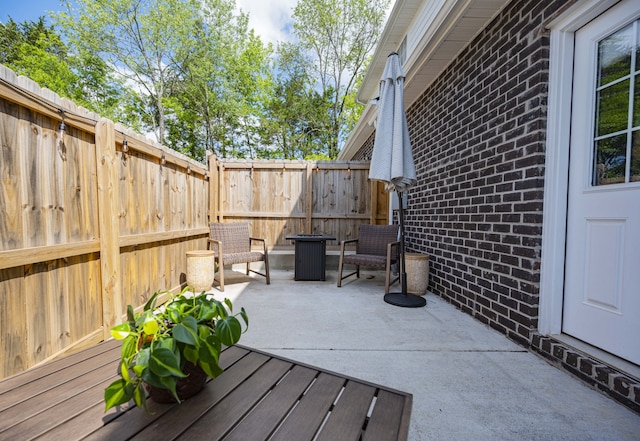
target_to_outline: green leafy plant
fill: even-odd
[[[243,331],[239,316],[245,324],[245,332],[248,325],[248,317],[243,307],[240,313],[234,315],[231,301],[227,298],[223,302],[216,300],[210,293],[193,294],[187,286],[181,293],[172,298],[160,307],[156,307],[157,297],[167,291],[157,291],[148,301],[141,312],[135,314],[130,304],[127,309],[127,321],[112,328],[111,335],[118,340],[122,340],[121,359],[119,370],[120,377],[105,389],[104,397],[106,410],[133,400],[137,406],[146,408],[146,396],[145,383],[152,386],[169,390],[176,400],[180,402],[175,388],[178,380],[187,376],[183,371],[185,363],[189,362],[200,367],[209,377],[214,378],[223,372],[218,363],[222,345],[230,346],[238,342]]]

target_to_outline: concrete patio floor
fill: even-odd
[[[250,318],[250,328],[241,340],[241,344],[347,375],[412,393],[413,403],[409,440],[538,440],[640,440],[640,416],[599,392],[591,388],[434,295],[427,294],[427,307],[407,310],[383,302],[384,272],[362,272],[360,280],[353,277],[344,281],[342,288],[336,288],[336,273],[328,270],[325,282],[295,282],[292,271],[272,270],[271,285],[266,285],[264,278],[244,276],[241,272],[226,270],[225,275],[225,293],[213,290],[219,298],[228,297],[234,302],[234,310],[244,306]]]

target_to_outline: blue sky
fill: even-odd
[[[62,10],[59,1],[55,0],[0,0],[0,21],[4,22],[8,21],[10,15],[16,22],[22,22],[25,20],[36,20],[41,16],[45,16],[47,24],[51,24],[52,23],[46,11],[51,10]]]
[[[264,43],[291,40],[291,14],[298,0],[236,0],[236,5],[244,11],[249,13],[250,25],[262,39]],[[0,22],[8,21],[9,16],[20,23],[26,20],[37,20],[41,15],[46,16],[46,24],[53,24],[46,11],[53,10],[63,10],[58,0],[0,0]]]

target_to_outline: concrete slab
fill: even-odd
[[[213,292],[233,300],[235,309],[244,306],[250,318],[250,328],[241,340],[242,344],[351,376],[412,393],[414,398],[409,440],[640,440],[640,416],[598,391],[594,390],[434,295],[428,294],[426,308],[406,309],[384,303],[384,273],[372,271],[345,281],[342,288],[336,288],[336,273],[328,272],[326,282],[297,282],[293,280],[293,271],[272,271],[272,283],[268,287],[262,277],[249,277],[237,272],[225,271],[225,293]]]

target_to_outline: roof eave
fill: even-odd
[[[418,42],[409,50],[407,58],[403,66],[406,76],[404,93],[405,101],[405,109],[409,107],[436,78],[511,0],[444,0],[425,28]],[[389,53],[397,51],[402,41],[410,31],[416,17],[422,9],[434,0],[398,0],[393,7],[362,83],[356,95],[357,101],[367,106],[339,155],[339,159],[350,159],[372,132],[377,108],[369,102],[377,96],[380,77]]]

